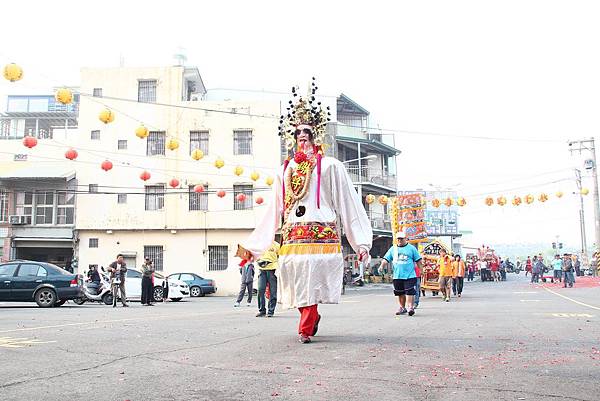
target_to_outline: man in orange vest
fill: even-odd
[[[450,294],[452,282],[453,273],[452,266],[452,260],[450,256],[448,256],[445,250],[441,249],[439,258],[437,263],[439,270],[439,278],[440,290],[442,294],[443,298],[442,300],[448,302],[450,301]]]
[[[461,297],[464,282],[465,270],[465,264],[462,260],[460,255],[455,255],[455,259],[452,265],[453,269],[453,276],[452,285],[453,295],[456,296]]]

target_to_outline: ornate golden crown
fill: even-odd
[[[318,147],[322,146],[326,134],[327,124],[330,120],[330,109],[328,105],[324,110],[320,101],[317,101],[315,96],[318,89],[316,85],[316,80],[313,76],[309,91],[310,95],[305,99],[298,95],[298,88],[293,86],[292,91],[294,99],[289,101],[287,109],[287,115],[281,115],[279,127],[279,136],[284,138],[288,150],[292,150],[295,145],[295,133],[298,128],[310,128],[313,133],[314,144]]]

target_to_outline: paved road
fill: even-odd
[[[255,319],[256,308],[233,308],[233,299],[210,297],[149,307],[112,308],[99,305],[67,305],[49,310],[0,303],[0,400],[4,400],[414,400],[597,400],[600,386],[600,285],[596,282],[573,289],[532,287],[522,274],[502,283],[467,283],[463,298],[446,303],[427,295],[414,317],[394,317],[395,301],[387,287],[347,291],[342,304],[320,307],[323,318],[318,336],[312,344],[302,345],[296,341],[297,311],[278,313],[274,319]]]

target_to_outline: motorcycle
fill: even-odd
[[[72,300],[78,305],[82,305],[86,302],[96,302],[103,303],[106,305],[111,305],[113,302],[113,294],[112,296],[110,281],[107,275],[101,274],[101,280],[100,285],[90,281],[85,281],[83,291],[83,296]]]

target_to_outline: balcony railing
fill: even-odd
[[[349,165],[347,168],[349,175],[354,183],[370,183],[391,188],[395,190],[397,187],[397,181],[396,176],[388,173],[384,170],[365,166],[359,167],[355,165]]]

